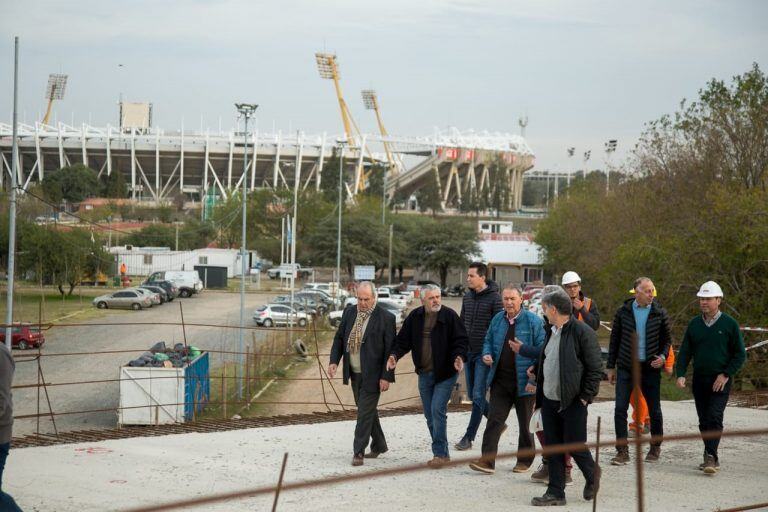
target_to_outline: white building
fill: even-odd
[[[109,248],[108,251],[115,256],[116,265],[118,269],[121,264],[125,263],[128,275],[139,276],[148,276],[153,272],[173,270],[195,270],[195,266],[227,267],[227,278],[240,277],[242,268],[239,249],[202,248],[190,251],[173,251],[166,247],[137,247],[128,245]],[[251,268],[259,259],[256,251],[247,251],[247,268]]]

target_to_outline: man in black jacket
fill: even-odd
[[[450,460],[447,439],[447,405],[454,385],[466,359],[467,349],[467,334],[459,317],[451,308],[441,307],[441,291],[436,285],[427,285],[421,289],[422,306],[412,311],[406,319],[397,337],[387,364],[387,370],[394,370],[398,360],[411,351],[418,378],[419,391],[428,428],[431,436],[433,457],[427,464],[434,469],[442,468]]]
[[[627,415],[630,397],[633,387],[632,367],[634,358],[639,359],[641,391],[647,402],[651,423],[651,433],[654,437],[663,435],[663,419],[660,401],[661,371],[664,367],[671,345],[671,334],[667,312],[653,299],[654,283],[648,277],[640,277],[634,282],[635,298],[627,300],[617,311],[613,321],[607,365],[609,382],[616,386],[614,420],[617,440],[626,440],[628,436]],[[617,455],[610,460],[613,465],[626,465],[630,460],[628,446],[617,446]],[[660,442],[653,442],[645,459],[646,462],[657,462],[660,455]]]
[[[582,322],[573,317],[571,300],[564,290],[556,289],[543,294],[541,302],[544,313],[552,326],[546,337],[537,368],[536,409],[540,408],[546,442],[546,446],[553,447],[561,444],[586,443],[587,407],[597,394],[602,376],[601,353],[595,331]],[[565,462],[563,453],[549,455],[549,482],[545,494],[532,500],[533,506],[565,505]],[[584,475],[586,482],[583,492],[584,499],[592,500],[597,490],[596,471],[594,461],[589,450],[585,449],[570,451],[571,456]]]
[[[357,286],[357,306],[347,308],[344,312],[333,342],[328,369],[329,377],[334,378],[340,359],[344,357],[343,374],[343,384],[351,383],[355,402],[358,408],[353,448],[352,466],[362,466],[364,457],[375,458],[389,450],[378,416],[377,407],[381,392],[387,391],[390,382],[394,382],[394,373],[386,369],[386,360],[391,351],[396,331],[395,326],[395,317],[376,302],[376,293],[374,285],[370,282],[364,281]],[[370,453],[364,454],[370,439],[371,443]]]
[[[458,450],[467,450],[471,448],[483,417],[488,417],[488,403],[486,399],[488,367],[482,362],[482,350],[485,337],[492,318],[499,312],[504,309],[498,287],[493,281],[487,280],[488,267],[480,262],[474,262],[469,265],[467,276],[468,290],[463,298],[460,316],[468,335],[469,343],[465,373],[468,395],[472,401],[472,410],[469,422],[465,433],[461,440],[453,446]]]

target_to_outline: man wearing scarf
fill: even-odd
[[[358,284],[356,289],[357,297],[357,307],[348,307],[344,312],[333,342],[328,369],[328,373],[331,378],[335,376],[339,363],[343,356],[343,382],[346,386],[350,381],[357,409],[357,418],[353,446],[352,466],[362,466],[365,458],[375,458],[389,450],[379,420],[377,408],[381,393],[388,390],[390,382],[394,382],[394,372],[386,369],[387,357],[391,351],[395,334],[395,316],[376,303],[376,291],[373,283],[365,281]],[[370,452],[364,452],[370,441]]]

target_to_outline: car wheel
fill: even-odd
[[[133,303],[130,308],[136,311],[143,309],[141,305],[137,303]]]
[[[268,318],[263,321],[263,326],[266,327],[272,327],[273,325],[273,321],[270,319]]]
[[[97,308],[102,309],[107,309],[107,304],[105,301],[101,301],[97,303]]]
[[[182,289],[179,294],[180,297],[187,298],[191,296],[191,295],[190,291],[186,289]]]
[[[17,348],[21,350],[25,350],[29,348],[29,346],[25,340],[22,340],[18,343]]]
[[[307,324],[307,320],[303,318],[300,318],[298,321],[298,326],[301,327],[305,327]]]

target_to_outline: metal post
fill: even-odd
[[[388,284],[391,285],[392,283],[392,276],[393,272],[392,265],[392,253],[393,231],[393,224],[390,224],[389,229],[389,241],[388,264],[388,273],[389,271]]]
[[[242,208],[241,243],[241,269],[240,292],[240,305],[238,357],[238,364],[236,369],[238,377],[238,398],[243,399],[243,368],[244,360],[243,356],[244,348],[245,312],[245,282],[247,269],[246,254],[246,228],[247,206],[247,169],[248,147],[248,122],[250,117],[255,111],[258,105],[241,103],[235,105],[240,114],[244,117],[244,158],[241,207]]]
[[[12,169],[10,199],[9,224],[8,264],[7,275],[7,300],[5,338],[5,342],[9,352],[12,348],[12,333],[14,278],[15,270],[16,232],[16,198],[18,155],[17,123],[18,91],[18,65],[19,39],[17,35],[14,39],[14,79],[12,133]]]
[[[343,177],[343,163],[344,143],[340,142],[339,165],[338,199],[338,218],[337,241],[336,273],[336,277],[338,281],[337,288],[341,285],[340,267],[341,257],[341,235],[342,217],[343,201],[342,197]]]

